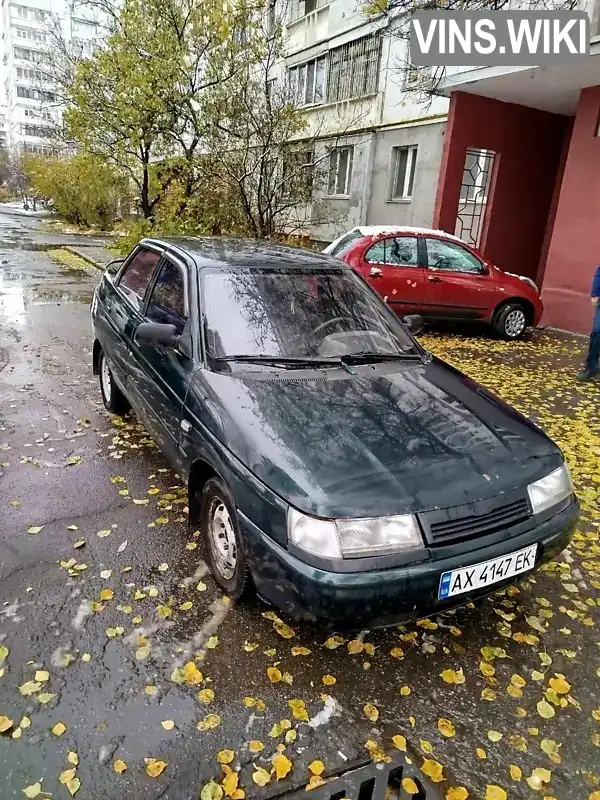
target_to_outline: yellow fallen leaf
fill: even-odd
[[[446,683],[453,684],[465,684],[465,678],[462,667],[457,670],[447,669],[442,671],[440,674],[442,678]]]
[[[571,690],[571,686],[565,679],[564,675],[556,673],[554,678],[549,679],[549,685],[551,689],[560,695],[567,694]]]
[[[59,782],[64,785],[65,784],[76,776],[76,769],[72,768],[64,771],[59,775]]]
[[[300,656],[306,656],[311,654],[311,650],[305,647],[301,646],[295,646],[291,648],[291,653],[293,657]]]
[[[60,736],[67,730],[66,726],[63,722],[59,721],[54,725],[52,729],[51,728],[52,732],[55,736]]]
[[[429,755],[433,753],[433,745],[428,741],[420,738],[419,742],[421,749],[424,753]]]
[[[496,670],[494,666],[488,662],[482,661],[480,664],[480,670],[483,675],[487,677],[491,677],[495,674]]]
[[[70,751],[67,756],[67,760],[72,764],[76,766],[79,764],[79,758],[76,752],[72,751]]]
[[[467,800],[469,794],[465,787],[450,787],[446,793],[445,800]]]
[[[403,659],[405,654],[403,649],[398,647],[394,647],[390,652],[390,655],[394,658],[399,659]]]
[[[300,699],[293,699],[288,701],[288,705],[292,711],[293,718],[303,721],[308,722],[310,718],[309,717],[304,701]]]
[[[324,646],[329,649],[336,649],[342,645],[343,645],[345,640],[339,635],[334,635],[325,640]]]
[[[223,798],[224,792],[223,788],[212,779],[202,788],[200,795],[200,800],[220,800]]]
[[[40,693],[37,697],[38,702],[42,704],[46,704],[50,702],[56,695],[53,693],[49,693],[45,692],[47,693]]]
[[[185,681],[188,685],[195,685],[203,682],[203,674],[198,669],[194,662],[191,661],[186,663],[183,669],[183,674]]]
[[[19,724],[20,728],[26,729],[30,727],[31,725],[31,719],[27,716],[23,716]]]
[[[67,789],[73,797],[77,792],[81,786],[81,780],[77,777],[73,777],[66,783]]]
[[[150,758],[145,758],[146,766],[146,773],[151,777],[158,777],[167,768],[167,763],[163,761]]]
[[[379,712],[377,708],[372,704],[368,703],[363,706],[363,712],[368,719],[373,723],[377,721],[379,717]]]
[[[250,751],[256,753],[260,752],[264,749],[265,745],[261,741],[257,740],[252,740],[248,742],[248,747]]]
[[[197,729],[202,731],[212,729],[218,727],[221,721],[220,715],[216,714],[209,714],[197,724]]]
[[[286,777],[292,769],[292,763],[283,753],[279,753],[274,755],[271,761],[275,769],[276,776],[278,781]]]
[[[197,697],[199,701],[205,704],[210,704],[214,700],[215,694],[213,690],[209,688],[201,690],[198,694]]]
[[[306,791],[310,791],[320,786],[325,785],[326,781],[322,777],[318,775],[311,775],[308,783],[305,788]]]
[[[4,733],[12,728],[14,723],[12,719],[5,715],[0,715],[0,733]]]
[[[19,687],[20,693],[24,696],[29,696],[37,692],[41,689],[41,684],[37,682],[33,681],[28,681]]]
[[[501,787],[497,785],[486,785],[486,791],[485,800],[507,800],[507,794],[505,790]]]
[[[211,635],[207,641],[206,646],[207,649],[215,649],[219,642],[219,638],[215,635]]]
[[[490,730],[487,735],[489,739],[493,742],[497,742],[501,740],[503,738],[503,734],[495,730]]]
[[[225,776],[222,783],[226,796],[231,797],[236,793],[238,786],[239,780],[239,776],[237,772],[233,771]]]
[[[397,734],[392,737],[392,741],[396,748],[404,752],[406,751],[407,744],[406,739],[403,735]]]
[[[497,696],[496,692],[491,689],[486,687],[482,690],[481,695],[482,699],[490,702],[495,700]]]
[[[217,762],[221,764],[230,764],[234,760],[235,756],[234,751],[227,749],[218,752],[216,758]]]
[[[430,759],[425,759],[421,767],[421,771],[430,778],[434,783],[440,782],[443,778],[443,766],[437,761]]]
[[[0,666],[3,666],[7,657],[8,657],[9,652],[9,648],[8,647],[4,645],[0,645]]]
[[[43,528],[45,526],[41,525],[43,526],[32,526],[28,529],[28,533],[32,534],[36,534],[40,532]]]
[[[362,652],[364,648],[364,645],[362,641],[358,639],[355,639],[348,642],[347,647],[349,654],[358,654]]]
[[[409,777],[402,779],[402,787],[405,792],[410,795],[415,795],[419,793],[419,788],[413,779]]]
[[[40,782],[36,783],[28,786],[22,790],[26,797],[31,800],[31,799],[36,798],[42,793],[42,786]]]
[[[255,765],[255,768],[252,777],[254,783],[260,786],[264,786],[269,783],[271,779],[271,775],[268,771],[261,767]]]
[[[411,694],[411,691],[410,687],[406,686],[402,686],[400,689],[400,694],[403,696],[407,696]]]
[[[317,775],[321,776],[324,770],[324,765],[322,761],[318,760],[315,760],[309,764],[308,769],[313,775]]]
[[[517,781],[521,780],[522,776],[522,771],[520,767],[516,765],[509,765],[509,771],[510,775],[513,780]]]
[[[527,784],[533,789],[540,792],[544,787],[543,784],[550,782],[552,775],[550,770],[543,768],[535,768],[532,773],[526,780]]]
[[[337,679],[333,676],[329,674],[327,674],[322,676],[322,683],[327,686],[331,686],[335,684]]]
[[[279,722],[274,724],[273,725],[268,735],[272,738],[276,738],[282,735],[283,732],[291,728],[291,721],[287,719],[283,719]]]
[[[184,611],[190,610],[193,606],[193,602],[191,601],[186,601],[179,606],[179,610]]]
[[[286,639],[294,638],[295,634],[293,629],[280,620],[274,622],[273,626],[277,633]]]
[[[276,683],[282,681],[282,673],[278,668],[274,667],[268,667],[266,671],[269,679],[272,683]]]
[[[449,738],[455,736],[455,728],[452,722],[445,718],[439,718],[437,724],[438,729],[442,735]]]
[[[487,755],[486,751],[482,748],[476,748],[476,755],[481,759],[486,759]]]
[[[112,589],[104,588],[106,589],[102,589],[99,596],[101,601],[107,601],[113,599],[114,595],[114,593]]]
[[[541,717],[545,719],[549,719],[555,716],[555,712],[551,705],[544,699],[543,699],[537,703],[537,709],[538,713]]]
[[[113,764],[113,769],[116,773],[120,774],[127,770],[127,763],[120,759],[117,759]]]
[[[159,605],[156,610],[157,612],[157,616],[161,619],[166,619],[172,616],[172,609],[168,606],[163,605]]]
[[[97,536],[101,538],[104,538],[108,536],[112,533],[112,529],[106,529],[97,532]]]
[[[166,730],[172,730],[175,726],[175,724],[173,720],[168,719],[161,722],[162,727]]]
[[[282,674],[281,681],[289,685],[293,685],[293,677],[289,672],[285,671]]]

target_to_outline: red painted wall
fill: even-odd
[[[496,154],[492,196],[488,203],[487,220],[480,247],[486,257],[501,268],[537,279],[539,262],[564,140],[569,127],[569,119],[558,115],[462,92],[452,93],[434,214],[434,226],[454,234],[466,149],[470,147],[493,150]]]
[[[546,307],[543,323],[574,331],[586,333],[590,330],[593,313],[589,298],[592,278],[596,267],[600,262],[600,137],[596,136],[600,112],[600,85],[583,90],[580,97],[564,171],[546,262],[542,296]]]

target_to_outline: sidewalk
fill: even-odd
[[[116,252],[104,246],[93,243],[89,244],[83,243],[74,245],[70,243],[63,248],[78,256],[87,262],[101,270],[105,269],[108,263],[120,257]]]

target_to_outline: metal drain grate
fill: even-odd
[[[307,792],[305,786],[274,796],[292,800],[341,800],[443,800],[443,796],[438,788],[423,776],[415,764],[411,764],[400,754],[393,754],[391,763],[370,763],[349,769],[335,776],[329,776],[326,784]],[[403,778],[412,778],[419,790],[417,794],[408,794],[402,787]]]

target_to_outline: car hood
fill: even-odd
[[[561,452],[544,434],[510,407],[452,368],[435,359],[429,364],[359,366],[353,376],[341,369],[280,372],[267,369],[228,375],[201,370],[192,383],[187,403],[205,426],[251,471],[283,499],[306,513],[326,517],[358,517],[406,513],[450,506],[497,495],[542,477],[562,462]]]

